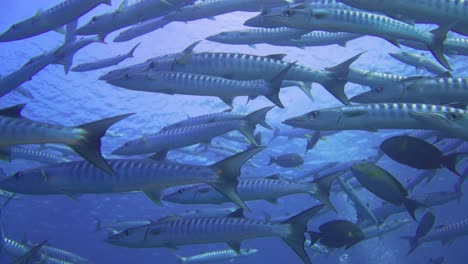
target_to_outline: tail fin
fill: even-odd
[[[270,142],[272,141],[279,136],[280,133],[280,129],[276,127],[274,129],[272,139],[271,137]]]
[[[276,163],[276,159],[272,156],[270,156],[270,159],[268,164],[266,165],[268,166]]]
[[[137,48],[141,45],[141,41],[140,43],[136,44],[129,52],[127,55],[127,57],[131,58],[134,57],[134,53]]]
[[[324,205],[317,205],[283,222],[285,224],[289,224],[291,232],[287,237],[283,237],[283,239],[294,252],[301,258],[304,263],[308,264],[312,263],[307,253],[304,248],[304,244],[306,240],[305,238],[305,234],[307,231],[307,225],[308,221],[324,207]]]
[[[409,255],[420,246],[419,240],[414,237],[410,236],[402,236],[401,238],[408,241],[410,245],[410,249],[407,253],[407,257]]]
[[[407,210],[411,216],[415,221],[417,221],[415,215],[415,211],[419,208],[426,207],[425,205],[417,201],[409,199],[410,198],[405,198],[405,200],[403,202]]]
[[[363,52],[347,60],[340,64],[330,68],[326,68],[326,70],[332,73],[334,78],[323,83],[321,83],[327,90],[330,93],[341,102],[346,105],[350,105],[349,99],[347,97],[344,91],[344,88],[347,82],[347,76],[349,72],[349,68],[351,64],[355,62],[364,52]]]
[[[306,147],[305,154],[310,150],[313,149],[320,139],[321,135],[320,131],[315,131],[312,136],[313,137],[308,138],[307,141]]]
[[[114,124],[126,118],[133,114],[125,114],[118,116],[97,121],[79,126],[76,128],[84,130],[84,134],[82,139],[74,144],[69,145],[72,149],[84,158],[93,164],[97,167],[111,174],[114,173],[110,167],[102,156],[100,149],[101,147],[101,139],[105,134],[107,129]]]
[[[238,183],[238,178],[241,172],[241,168],[243,164],[259,152],[266,148],[264,147],[258,147],[256,148],[247,150],[225,159],[212,165],[211,166],[216,174],[218,175],[218,181],[213,183],[206,183],[214,188],[219,192],[238,206],[246,211],[249,211],[249,209],[242,199],[237,195],[236,190]]]
[[[455,174],[461,177],[462,181],[468,175],[466,175],[461,174],[458,170],[458,166],[463,159],[468,158],[468,153],[454,153],[442,157],[441,162],[442,166],[443,165],[449,170]]]
[[[439,63],[447,69],[451,71],[452,71],[452,69],[445,56],[444,55],[444,42],[446,38],[448,33],[450,30],[455,24],[452,24],[447,26],[443,26],[431,31],[433,35],[433,39],[432,43],[427,45],[428,48]]]
[[[78,24],[78,20],[75,20],[66,25],[65,38],[65,43],[71,43],[75,41],[76,39],[75,33],[77,29]]]
[[[344,171],[340,171],[333,173],[314,180],[313,182],[318,187],[310,192],[313,196],[323,204],[334,211],[337,212],[336,208],[332,204],[329,199],[331,186],[331,183],[341,175],[342,175]]]
[[[244,117],[244,119],[245,123],[239,128],[239,132],[240,132],[246,137],[249,142],[254,144],[259,145],[255,138],[254,133],[255,127],[258,123],[266,128],[271,129],[273,129],[266,123],[265,119],[266,115],[273,107],[273,106],[269,107],[268,107],[260,109]]]
[[[296,62],[292,63],[291,63],[272,79],[269,86],[270,88],[270,93],[264,97],[266,97],[277,106],[284,109],[284,106],[281,101],[279,97],[279,93],[281,89],[283,81],[286,76],[289,72],[292,67],[297,63]]]

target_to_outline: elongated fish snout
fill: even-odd
[[[282,123],[286,125],[295,127],[296,126],[300,126],[305,125],[308,120],[309,122],[309,120],[306,116],[302,115],[300,116],[294,117],[286,120],[282,122]]]

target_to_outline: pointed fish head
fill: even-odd
[[[142,248],[147,247],[150,237],[155,234],[159,233],[159,226],[154,227],[151,223],[150,225],[145,225],[127,229],[118,233],[113,234],[109,234],[105,241],[107,243],[117,246],[131,248]]]
[[[129,141],[125,143],[121,146],[116,149],[112,152],[112,155],[124,156],[129,155],[133,155],[144,154],[142,153],[141,152],[142,146],[146,145],[145,144],[144,139],[137,139],[135,140]]]
[[[327,109],[312,111],[303,115],[302,115],[285,120],[283,123],[290,126],[314,130],[335,130],[339,124],[340,118],[341,120],[342,113],[340,108],[331,108]]]
[[[0,181],[0,189],[10,192],[28,194],[47,194],[49,189],[50,189],[47,183],[47,175],[39,170],[29,170],[31,171],[18,172],[9,177],[5,178]]]
[[[113,14],[109,13],[101,15],[92,17],[90,21],[86,24],[76,30],[75,34],[78,35],[90,35],[105,34],[110,32],[109,26],[111,26],[114,24],[113,21],[114,14]],[[115,15],[117,16],[118,14],[117,12]]]
[[[191,204],[198,203],[200,200],[205,201],[210,201],[209,197],[213,195],[213,194],[219,196],[216,191],[209,187],[204,185],[196,186],[186,188],[182,188],[174,192],[164,196],[164,200],[175,203],[187,204]]]
[[[249,26],[272,27],[288,27],[301,29],[302,28],[307,28],[307,22],[310,21],[310,14],[311,10],[303,5],[299,5],[291,7],[283,7],[266,10],[258,16],[248,20],[243,24]]]
[[[229,32],[222,32],[218,34],[207,37],[206,40],[219,43],[231,44],[233,41],[238,39],[242,36],[244,36],[248,34],[247,32],[236,31],[233,31]]]
[[[397,102],[403,90],[403,87],[394,87],[378,86],[371,89],[372,90],[357,95],[349,99],[350,102],[366,104],[371,103],[380,103],[393,102]]]

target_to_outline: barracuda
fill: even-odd
[[[329,208],[336,212],[335,208],[331,203],[329,199],[331,183],[343,173],[339,172],[322,177],[311,182],[300,182],[281,179],[276,175],[261,179],[241,179],[236,190],[243,201],[265,200],[273,204],[277,204],[280,197],[297,194],[306,193],[311,195]],[[213,189],[208,186],[201,185],[192,187],[184,188],[164,196],[163,199],[170,202],[185,204],[222,204],[230,201],[219,194]]]
[[[47,164],[53,164],[71,161],[63,157],[58,156],[45,152],[32,149],[29,149],[21,147],[11,147],[9,148],[0,148],[0,159],[5,159],[3,160],[9,161],[19,159],[34,161]]]
[[[348,197],[352,202],[356,211],[357,217],[357,223],[361,223],[367,220],[371,222],[371,224],[376,225],[380,224],[379,223],[378,219],[376,217],[372,212],[368,206],[366,206],[359,196],[356,194],[350,184],[345,181],[341,178],[338,178],[337,180],[342,189],[346,194]]]
[[[196,218],[186,219],[182,218],[168,219],[164,221],[160,221],[154,224],[128,229],[118,234],[109,236],[105,242],[115,245],[124,247],[135,248],[175,247],[185,245],[220,243],[227,243],[235,252],[240,253],[241,243],[243,240],[266,237],[281,237],[301,259],[305,264],[312,264],[304,248],[304,244],[306,240],[304,234],[307,230],[307,223],[324,205],[318,205],[299,214],[283,222],[277,223],[241,218],[238,211],[235,212],[227,217],[217,218]]]
[[[458,222],[451,224],[441,226],[437,228],[433,229],[425,236],[412,243],[412,237],[401,237],[409,241],[411,246],[410,253],[417,248],[422,244],[427,242],[440,241],[444,245],[448,244],[452,244],[457,238],[468,235],[468,219],[465,219]]]
[[[99,60],[92,62],[81,64],[71,69],[71,71],[78,72],[83,72],[95,70],[117,65],[121,62],[129,58],[130,58],[134,57],[134,53],[137,48],[141,43],[139,43],[133,47],[127,54],[120,55],[113,57]]]
[[[152,69],[158,68],[159,71],[163,67],[172,71],[219,76],[230,79],[243,80],[254,80],[259,79],[272,80],[276,74],[287,67],[290,63],[283,61],[284,55],[259,56],[246,54],[230,53],[195,53],[168,63],[161,62]],[[361,54],[359,54],[336,66],[319,71],[315,71],[309,68],[298,65],[293,66],[285,77],[286,80],[294,80],[306,82],[314,82],[319,83],[324,87],[343,104],[349,104],[348,100],[344,92],[344,88],[349,67],[353,62],[359,58]]]
[[[281,6],[283,7],[278,7],[270,9],[263,9],[261,14],[248,20],[244,24],[245,26],[256,27],[270,28],[283,27],[280,23],[270,20],[267,16],[280,10],[284,10],[285,5]],[[306,3],[300,6],[311,8],[332,8],[352,10],[358,10],[354,8],[344,4],[337,0],[314,0],[312,1],[303,1]]]
[[[201,254],[188,257],[184,257],[176,255],[179,259],[181,264],[198,263],[203,263],[203,264],[215,262],[222,262],[227,261],[232,262],[236,259],[243,258],[254,254],[259,251],[256,249],[240,249],[239,255],[235,250],[229,249],[231,250],[224,250],[207,252]]]
[[[399,61],[412,66],[416,67],[416,69],[422,69],[440,76],[450,77],[452,74],[439,64],[432,60],[420,55],[406,52],[401,52],[399,53],[389,53],[389,55]]]
[[[330,9],[310,8],[300,5],[292,8],[283,8],[265,16],[264,19],[270,20],[285,27],[312,30],[322,30],[332,32],[346,32],[373,36],[382,38],[398,46],[399,46],[398,40],[402,39],[415,41],[425,44],[439,62],[446,68],[452,70],[443,53],[443,44],[450,27],[442,27],[430,32],[424,31],[412,25],[381,15],[360,11],[340,9]]]
[[[382,103],[386,102],[403,103],[422,103],[439,105],[460,102],[464,102],[468,101],[468,78],[458,78],[446,77],[442,78],[424,77],[410,77],[402,80],[398,86],[391,87],[387,86],[377,87],[367,92],[358,95],[350,99],[350,101],[360,103]]]
[[[242,118],[216,122],[181,127],[173,129],[164,129],[154,134],[148,135],[138,139],[127,142],[111,153],[114,155],[135,155],[155,153],[160,157],[165,157],[168,151],[174,149],[188,146],[203,142],[209,141],[213,138],[231,131],[237,130],[243,134],[251,144],[257,144],[254,133],[257,124],[264,121],[267,113],[273,107],[266,107],[246,115]]]
[[[317,130],[355,130],[376,131],[379,129],[416,129],[437,130],[441,132],[446,136],[459,138],[467,140],[468,134],[466,130],[468,127],[468,112],[460,109],[445,106],[421,104],[383,103],[381,104],[372,104],[332,108],[314,111],[308,113],[304,115],[292,118],[285,121],[283,123],[290,126]]]
[[[67,75],[73,63],[73,57],[77,51],[93,43],[105,43],[104,41],[105,35],[97,35],[92,37],[85,37],[65,44],[61,47],[55,50],[53,54],[56,60],[51,64],[59,64],[64,66],[64,70]]]
[[[21,264],[36,263],[40,263],[44,261],[45,261],[46,256],[40,254],[40,250],[42,246],[44,246],[47,242],[47,240],[38,244],[31,248],[23,255],[17,258],[13,261],[13,264]]]
[[[468,56],[468,39],[465,38],[447,37],[445,41],[444,42],[444,51],[446,54],[455,55],[463,55]],[[414,49],[426,51],[428,50],[426,46],[423,44],[417,42],[411,41],[400,41],[400,44]]]
[[[266,43],[270,43],[280,41],[282,40],[297,39],[310,31],[298,29],[280,28],[274,28],[270,29],[268,28],[266,29],[252,29],[232,31],[228,31],[207,37],[206,40],[220,43],[229,44],[248,45],[255,48],[255,44]]]
[[[101,4],[111,5],[111,0],[66,0],[44,11],[38,11],[36,15],[32,17],[11,26],[9,30],[0,35],[0,42],[5,42],[23,39],[31,37],[53,30],[76,20],[80,17]]]
[[[456,22],[452,29],[453,31],[464,35],[468,35],[467,24],[468,26],[468,1],[464,0],[449,0],[445,1],[427,0],[410,1],[404,0],[381,0],[377,2],[373,0],[339,0],[346,4],[357,8],[385,14],[395,18],[410,22],[429,24],[448,25]]]
[[[112,171],[102,156],[100,149],[101,145],[101,139],[109,127],[132,114],[127,114],[101,120],[75,127],[66,127],[58,125],[54,125],[33,121],[23,118],[20,113],[26,105],[19,105],[0,110],[0,147],[22,144],[31,144],[54,143],[64,144],[70,147],[80,155],[98,168],[111,175]]]
[[[284,69],[279,72],[272,80],[268,81],[263,80],[245,81],[233,80],[205,75],[187,73],[171,72],[149,72],[126,75],[122,78],[109,80],[107,83],[120,87],[139,91],[154,92],[168,94],[177,94],[201,96],[211,96],[218,97],[226,104],[232,108],[234,98],[240,96],[247,96],[251,99],[260,96],[264,96],[280,108],[285,108],[279,97],[279,94],[284,78],[294,64],[290,64]]]
[[[49,258],[54,258],[65,263],[67,262],[74,263],[90,263],[90,261],[76,254],[75,253],[51,246],[43,245],[40,250],[40,251],[43,255],[47,256],[48,261],[50,262]],[[30,245],[32,246],[31,242]]]
[[[348,74],[346,78],[349,82],[378,89],[382,87],[393,87],[401,85],[401,81],[403,81],[407,77],[389,73],[385,73],[369,71],[350,67]]]
[[[205,183],[211,186],[233,201],[236,205],[248,209],[235,192],[241,167],[245,162],[264,148],[258,147],[232,156],[210,166],[203,166],[187,165],[165,161],[161,162],[149,159],[141,160],[109,160],[108,163],[111,169],[116,172],[114,176],[98,169],[86,162],[80,161],[69,162],[36,169],[19,172],[0,182],[0,188],[18,193],[34,195],[66,195],[73,197],[82,194],[94,193],[98,194],[105,193],[117,193],[143,191],[150,199],[159,204],[161,190],[168,187],[188,184]]]
[[[113,42],[123,42],[128,41],[149,33],[161,28],[162,28],[171,23],[172,21],[168,20],[164,17],[156,17],[158,18],[151,19],[147,21],[131,26],[130,28],[120,32],[118,36],[114,38]]]
[[[294,46],[299,48],[303,48],[313,46],[320,46],[333,45],[335,44],[346,48],[347,42],[363,37],[363,36],[358,34],[338,32],[339,33],[329,32],[312,32],[303,35],[296,39],[280,40],[271,41],[268,43],[277,46]]]
[[[53,52],[47,52],[42,55],[35,57],[30,60],[19,69],[14,72],[4,76],[0,76],[0,97],[5,95],[17,88],[24,83],[28,81],[32,80],[33,76],[38,73],[50,64],[52,64],[55,60],[55,56],[53,56]]]
[[[116,30],[154,18],[165,15],[178,8],[186,5],[193,4],[195,0],[149,0],[142,0],[144,1],[139,1],[129,6],[121,5],[119,9],[109,13],[93,17],[90,22],[80,28],[76,32],[77,35],[98,35],[96,34],[106,35]]]

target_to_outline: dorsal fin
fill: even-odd
[[[265,177],[265,179],[274,180],[280,180],[281,178],[280,179],[280,174],[278,173],[276,174],[274,174],[267,177]]]
[[[16,118],[21,118],[21,112],[24,108],[27,105],[25,104],[19,104],[14,106],[2,109],[0,109],[0,115],[2,116],[6,116]]]
[[[241,208],[237,209],[237,210],[233,212],[228,215],[227,216],[227,217],[232,218],[244,218],[244,210]]]
[[[286,54],[273,54],[269,55],[265,56],[265,57],[278,60],[282,60],[288,55]]]

